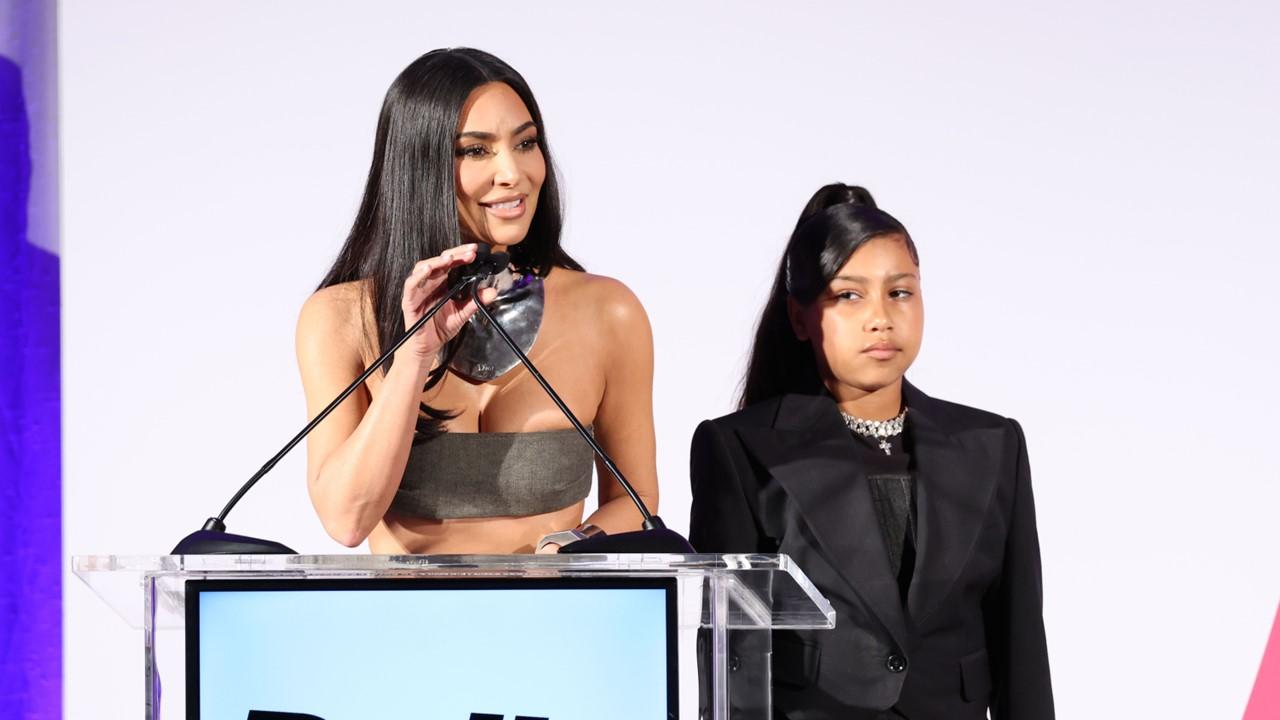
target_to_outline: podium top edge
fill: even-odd
[[[180,625],[185,581],[196,579],[304,578],[328,579],[441,578],[651,577],[669,577],[685,582],[711,578],[738,600],[728,626],[755,629],[773,627],[831,628],[836,618],[833,608],[788,555],[757,554],[445,555],[340,555],[84,555],[72,557],[72,572],[132,626],[145,628],[149,611],[157,627]],[[144,600],[148,596],[160,604],[149,609]]]
[[[372,555],[360,554],[300,555],[80,555],[72,557],[72,570],[79,576],[108,572],[142,573],[163,575],[207,572],[272,571],[292,572],[315,570],[366,572],[373,571],[455,571],[468,570],[517,571],[530,569],[570,571],[663,572],[679,574],[696,574],[714,572],[759,571],[792,572],[796,567],[787,555],[743,554],[670,554],[546,555],[522,554],[500,555]]]

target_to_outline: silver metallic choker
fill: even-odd
[[[497,298],[486,307],[525,354],[529,352],[537,338],[543,318],[545,294],[542,278],[532,275],[517,276],[508,269],[482,283],[482,287],[494,287],[498,289]],[[468,321],[467,331],[460,341],[449,366],[455,373],[476,382],[488,382],[504,374],[519,364],[519,360],[484,316],[477,312]]]
[[[871,439],[879,439],[879,446],[886,455],[890,455],[892,447],[888,439],[900,435],[903,431],[907,408],[904,407],[901,413],[894,418],[885,421],[865,420],[848,414],[841,411],[842,418],[849,429],[857,435]]]

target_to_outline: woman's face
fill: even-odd
[[[546,165],[538,140],[538,131],[525,104],[509,85],[494,82],[483,85],[472,92],[463,108],[455,148],[455,174],[459,216],[465,231],[498,249],[521,242],[526,236],[537,205],[539,193],[546,174]]]
[[[812,344],[820,371],[829,390],[838,401],[853,400],[885,388],[897,386],[918,353],[922,339],[924,317],[919,272],[901,235],[888,235],[871,239],[857,249],[820,296],[806,308],[793,300],[788,301],[792,326],[798,337]]]

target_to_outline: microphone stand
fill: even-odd
[[[695,552],[688,540],[668,528],[658,516],[651,514],[632,485],[624,476],[613,460],[569,408],[518,345],[479,300],[479,283],[471,287],[471,295],[481,313],[497,332],[507,346],[517,357],[599,458],[628,495],[642,516],[642,530],[612,535],[600,534],[564,545],[558,552],[568,554],[634,553],[638,552],[686,554]]]
[[[477,258],[465,267],[462,275],[441,299],[420,318],[394,343],[369,365],[367,369],[332,401],[242,486],[217,516],[209,518],[201,529],[185,536],[170,553],[174,555],[222,554],[297,554],[293,549],[274,541],[226,533],[225,518],[242,497],[289,452],[359,387],[405,343],[449,302],[469,285],[473,286],[472,296],[481,307],[478,296],[478,281],[494,272],[493,267],[506,267],[507,257],[505,253],[488,254],[489,247],[482,244],[477,247]]]

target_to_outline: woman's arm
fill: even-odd
[[[389,508],[404,471],[417,419],[423,386],[439,349],[475,311],[474,303],[451,302],[398,351],[374,398],[365,390],[354,393],[308,436],[308,491],[322,523],[331,537],[350,548],[362,543]],[[355,283],[318,290],[303,306],[297,328],[297,353],[309,414],[312,418],[363,371],[364,324],[362,320],[363,292]],[[420,263],[404,284],[402,306],[407,328],[440,298],[449,269],[475,259],[475,245],[466,245]]]
[[[988,628],[996,629],[990,648],[995,692],[992,704],[992,720],[1053,720],[1054,708],[1042,609],[1041,564],[1028,457],[1023,431],[1016,421],[1010,420],[1017,445],[1015,486],[1010,523],[1000,582],[987,611]]]
[[[602,397],[593,422],[593,431],[602,448],[610,455],[651,513],[657,513],[659,499],[652,397],[654,357],[652,333],[646,313],[636,296],[620,282],[600,278],[599,325],[602,329],[605,379]],[[612,534],[640,530],[642,517],[627,494],[601,463],[597,463],[598,491],[598,508],[586,521]]]

